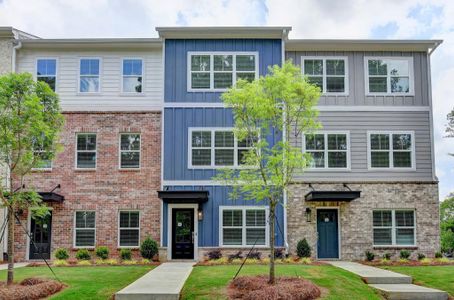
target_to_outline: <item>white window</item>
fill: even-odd
[[[56,59],[50,58],[44,58],[40,59],[37,59],[36,79],[39,81],[46,82],[53,91],[57,90],[56,89],[57,66],[57,62]]]
[[[188,168],[206,168],[229,167],[237,167],[245,165],[244,156],[252,147],[257,140],[257,137],[249,137],[243,140],[239,140],[235,137],[231,128],[218,128],[214,129],[200,128],[189,128],[189,143]]]
[[[413,94],[413,59],[410,57],[390,57],[384,58],[380,57],[374,58],[365,58],[366,90],[366,94],[400,94],[404,95]]]
[[[140,215],[139,211],[119,211],[119,234],[118,232],[119,239],[119,247],[138,247],[140,242],[140,219],[139,215]]]
[[[142,59],[132,59],[123,59],[122,70],[122,74],[123,78],[122,81],[123,93],[142,93],[143,73],[143,63]]]
[[[350,168],[350,151],[349,132],[332,132],[320,132],[313,134],[303,136],[303,152],[311,154],[312,160],[310,168],[315,169],[346,169]]]
[[[368,143],[369,169],[415,169],[415,151],[414,132],[368,132]]]
[[[95,247],[96,233],[96,220],[94,211],[75,211],[75,226],[74,247]]]
[[[76,169],[96,169],[97,145],[96,141],[97,137],[96,134],[92,133],[80,133],[76,135]]]
[[[52,169],[52,161],[49,157],[48,152],[43,150],[43,146],[41,142],[37,143],[34,139],[33,146],[33,150],[35,158],[39,158],[40,161],[36,164],[33,170],[48,170]]]
[[[240,78],[248,81],[252,81],[258,78],[258,54],[254,52],[188,52],[188,91],[201,91],[205,90],[212,91],[223,91],[234,85]]]
[[[96,58],[80,58],[79,93],[96,93],[100,91],[100,59]]]
[[[220,246],[251,246],[255,244],[257,246],[267,246],[269,243],[268,224],[267,220],[268,216],[268,207],[244,207],[238,206],[222,207],[221,205],[219,218],[220,222]]]
[[[318,86],[324,94],[348,94],[348,61],[346,57],[302,57],[302,72],[307,78],[309,82]]]
[[[375,246],[414,246],[416,233],[415,228],[415,212],[412,210],[375,210],[373,213],[373,241]]]
[[[120,134],[120,169],[135,169],[140,168],[141,140],[140,134],[122,133],[124,134]]]

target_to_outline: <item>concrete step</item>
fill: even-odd
[[[448,293],[440,290],[424,287],[412,284],[370,284],[369,286],[373,288],[378,290],[386,299],[393,300],[448,300]]]

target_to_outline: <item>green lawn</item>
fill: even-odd
[[[387,266],[382,268],[412,276],[416,284],[443,290],[447,292],[452,296],[454,296],[454,266],[449,266]]]
[[[143,275],[153,268],[153,266],[97,266],[95,267],[54,267],[53,269],[57,275],[68,287],[61,292],[50,298],[52,299],[110,299],[113,294]],[[53,275],[47,267],[23,267],[15,270],[15,280],[20,281],[25,278],[32,277],[44,277],[54,279]],[[6,280],[6,271],[0,271],[0,280]]]
[[[335,267],[327,265],[318,266],[298,265],[276,265],[276,271],[278,275],[295,276],[301,276],[312,281],[320,287],[324,288],[323,295],[323,299],[347,299],[351,300],[358,299],[381,299],[374,291],[361,281],[360,277]],[[239,266],[237,265],[233,266],[196,266],[186,282],[182,292],[182,299],[225,299],[225,288],[236,272]],[[245,265],[240,275],[246,275],[267,274],[268,270],[268,266],[264,265]]]

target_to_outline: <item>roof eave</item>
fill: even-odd
[[[156,29],[158,32],[160,37],[167,39],[233,39],[237,38],[270,39],[277,39],[286,38],[290,30],[291,32],[291,27],[287,26],[288,27],[157,27]]]
[[[79,49],[107,49],[111,48],[120,49],[139,49],[162,48],[162,40],[158,38],[104,38],[100,39],[46,39],[26,40],[22,41],[23,48],[38,49]]]

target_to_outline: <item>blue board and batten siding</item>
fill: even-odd
[[[282,43],[280,39],[236,39],[186,40],[165,40],[165,78],[164,103],[173,103],[173,107],[164,107],[164,131],[163,170],[164,188],[170,190],[204,190],[209,192],[209,200],[202,206],[204,214],[203,221],[199,221],[198,228],[198,247],[218,247],[220,243],[219,238],[219,206],[249,206],[254,205],[261,206],[266,204],[240,199],[230,199],[229,194],[230,188],[225,186],[206,186],[198,185],[196,181],[210,181],[215,174],[215,169],[188,169],[188,135],[190,127],[233,127],[233,116],[231,110],[219,107],[178,107],[177,103],[185,103],[185,105],[192,103],[220,103],[220,92],[188,92],[187,81],[187,65],[188,52],[192,51],[223,52],[258,52],[259,76],[266,75],[269,66],[282,64]],[[283,207],[277,208],[276,245],[284,246],[284,218]],[[163,229],[162,243],[164,247],[168,246],[168,206],[164,202],[162,223]],[[273,131],[267,139],[272,146],[280,136]],[[184,185],[165,185],[170,181],[183,181],[189,183]]]

